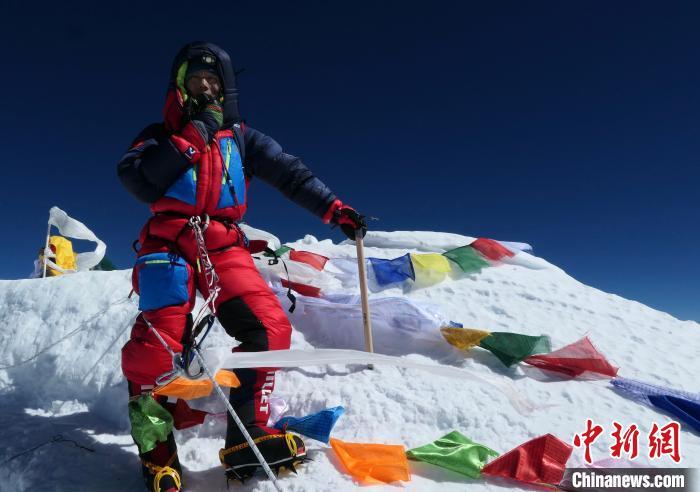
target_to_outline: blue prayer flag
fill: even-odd
[[[337,420],[345,411],[341,405],[333,408],[326,409],[304,417],[284,417],[275,424],[275,428],[282,430],[286,429],[294,431],[306,436],[324,443],[328,443],[330,438],[330,434]]]
[[[398,282],[402,282],[408,279],[415,280],[415,271],[409,254],[390,260],[369,257],[378,285],[385,285]]]
[[[611,384],[619,390],[624,392],[632,399],[640,403],[650,405],[649,396],[653,395],[662,396],[671,396],[694,402],[700,404],[700,394],[695,394],[685,391],[677,390],[622,377],[617,377],[611,380]]]
[[[700,394],[696,394],[655,385],[621,377],[617,377],[611,381],[613,386],[624,393],[637,402],[661,409],[671,414],[700,433]]]
[[[679,420],[687,424],[700,433],[700,405],[699,403],[669,395],[649,395],[648,398],[654,406],[666,411],[671,414]]]

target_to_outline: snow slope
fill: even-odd
[[[136,312],[137,299],[128,299],[131,271],[91,272],[41,280],[0,281],[0,491],[18,491],[44,485],[50,490],[142,490],[136,449],[129,435],[126,411],[127,391],[120,369],[120,350]],[[613,419],[627,425],[637,422],[644,436],[653,422],[666,422],[668,417],[618,395],[605,380],[584,381],[559,379],[521,365],[507,369],[488,352],[476,348],[465,355],[436,337],[432,342],[410,344],[398,336],[394,342],[385,340],[377,351],[409,357],[413,361],[458,366],[473,373],[512,383],[520,394],[538,405],[532,414],[519,413],[500,389],[487,384],[439,376],[418,370],[378,366],[372,371],[360,366],[303,367],[280,371],[275,393],[290,403],[289,415],[300,415],[342,404],[347,411],[335,427],[334,436],[347,441],[402,444],[409,448],[427,443],[454,429],[502,453],[538,435],[550,432],[569,442],[590,417],[610,432]],[[700,338],[700,326],[582,284],[545,260],[520,252],[511,262],[471,275],[454,275],[435,285],[406,285],[374,292],[373,297],[403,296],[435,307],[445,319],[486,330],[551,335],[554,350],[588,334],[602,353],[621,368],[620,375],[698,393],[696,353]],[[178,433],[180,459],[186,470],[186,488],[191,491],[227,490],[217,454],[223,443],[225,421],[211,417],[204,425]],[[285,490],[351,490],[356,487],[327,446],[307,438],[312,459],[297,475],[282,475],[281,483]],[[396,232],[368,235],[366,256],[390,258],[410,252],[443,251],[470,241],[455,234]],[[411,461],[412,481],[382,488],[418,490],[474,490],[521,489],[516,483],[492,480],[473,480],[436,467]],[[292,348],[332,347],[334,326],[295,313]],[[334,257],[355,257],[354,243],[335,244],[308,236],[290,246]],[[684,467],[700,467],[700,436],[684,430],[680,439]],[[217,324],[206,345],[226,348],[234,344]],[[261,477],[242,486],[231,484],[233,490],[273,490]],[[594,460],[608,458],[609,439],[599,439],[593,447]],[[224,412],[223,405],[211,397],[196,404],[211,411]],[[575,449],[568,466],[582,464],[582,450]],[[338,282],[338,293],[354,294],[352,287]],[[67,441],[46,443],[59,434]],[[655,466],[673,466],[665,457]]]

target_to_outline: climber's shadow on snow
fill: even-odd
[[[60,490],[56,486],[66,487],[70,484],[70,490],[132,491],[144,490],[140,475],[140,462],[131,438],[113,423],[106,421],[96,413],[82,412],[59,416],[48,413],[41,415],[41,410],[36,410],[29,414],[20,402],[15,401],[2,409],[3,420],[12,420],[13,426],[2,431],[3,450],[0,456],[0,475],[5,483],[22,484],[22,490]]]
[[[3,483],[21,484],[20,490],[98,490],[106,492],[140,492],[144,489],[137,449],[123,423],[106,420],[103,412],[97,410],[59,415],[45,409],[28,407],[19,399],[5,396],[0,417],[4,421],[12,421],[13,425],[2,430],[1,437],[4,444],[0,453],[0,477]],[[227,491],[225,474],[221,465],[205,470],[191,470],[183,463],[185,485],[192,490]],[[208,421],[192,431],[198,436],[222,437],[226,422]],[[185,431],[176,431],[176,439],[180,442],[186,439]],[[246,487],[266,478],[258,477],[246,483]]]

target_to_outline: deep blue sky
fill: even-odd
[[[26,277],[43,239],[48,210],[54,203],[90,226],[108,245],[108,256],[123,269],[132,264],[130,245],[149,212],[123,190],[115,175],[115,164],[138,130],[160,117],[171,59],[183,43],[200,38],[222,45],[245,73],[239,79],[242,111],[250,124],[275,137],[289,153],[299,155],[340,197],[364,213],[381,218],[373,227],[384,230],[437,230],[532,243],[537,254],[560,266],[582,282],[645,303],[685,319],[700,320],[698,193],[700,142],[700,4],[693,2],[351,2],[171,2],[92,3],[77,7],[64,2],[26,7],[4,3],[0,17],[3,50],[0,107],[1,160],[0,205],[3,215],[0,278]],[[338,240],[343,237],[260,182],[252,185],[248,222],[290,241],[309,233]]]

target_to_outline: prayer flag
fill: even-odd
[[[369,484],[379,484],[411,480],[404,446],[398,445],[372,444],[358,443],[350,443],[331,438],[330,443],[334,451],[349,473],[357,480]]]
[[[90,252],[79,253],[76,255],[77,271],[86,271],[96,266],[104,258],[106,251],[106,244],[81,222],[68,216],[66,212],[55,206],[49,210],[49,226],[55,226],[59,231],[62,236],[75,239],[91,241],[97,244],[94,251]],[[49,256],[51,252],[49,251],[44,253],[45,258]],[[61,271],[60,266],[58,271]],[[54,267],[57,265],[50,265]]]
[[[490,457],[497,457],[498,453],[490,448],[474,442],[456,430],[431,443],[408,451],[407,456],[412,459],[423,461],[454,471],[475,479],[481,477],[481,470]]]
[[[281,279],[282,286],[286,288],[290,288],[295,291],[302,295],[310,297],[321,297],[321,290],[320,288],[296,282],[290,282],[284,279]]]
[[[631,396],[631,398],[641,403],[651,404],[648,397],[652,395],[667,395],[695,402],[700,404],[700,394],[693,393],[655,385],[627,378],[617,377],[611,380],[611,384],[618,389],[623,391]]]
[[[274,252],[276,256],[280,257],[284,254],[289,251],[293,251],[291,250],[293,249],[285,245],[283,245],[276,250]],[[273,255],[269,253],[264,253],[264,256],[272,257]]]
[[[387,285],[393,283],[402,282],[410,278],[415,281],[415,273],[413,265],[411,261],[410,254],[405,255],[391,260],[376,258],[369,258],[376,280],[379,285]]]
[[[324,443],[328,443],[332,429],[339,418],[345,411],[341,405],[333,408],[326,409],[304,417],[283,417],[275,424],[275,428],[282,430],[288,429]]]
[[[286,412],[288,411],[289,407],[288,403],[282,398],[272,395],[269,399],[269,407],[270,411],[268,420],[267,425],[269,427],[274,427],[275,425]]]
[[[469,246],[475,249],[485,257],[493,261],[499,261],[506,257],[513,257],[514,253],[495,240],[484,238],[480,238],[470,244]]]
[[[700,433],[700,403],[668,395],[649,395],[650,402],[656,407],[666,411],[681,421],[687,424],[696,431]]]
[[[446,257],[440,254],[430,253],[426,254],[411,254],[411,258],[416,274],[416,281],[417,285],[426,286],[441,282],[445,279],[447,273],[451,271],[450,264]]]
[[[166,384],[158,387],[154,389],[153,394],[158,395],[179,398],[185,400],[190,400],[208,396],[213,391],[213,386],[210,380],[206,378],[200,379],[190,379],[179,376]],[[222,369],[215,374],[215,381],[222,386],[229,387],[240,387],[240,382],[234,373],[230,371]]]
[[[534,354],[551,351],[550,341],[549,337],[544,335],[540,336],[530,336],[521,334],[505,332],[492,332],[489,336],[483,339],[478,345],[493,353],[502,363],[508,367],[521,361]]]
[[[482,340],[490,335],[491,332],[466,328],[460,328],[447,326],[440,329],[442,334],[448,343],[462,350],[467,350],[472,348],[479,344]]]
[[[435,253],[427,253],[425,254],[411,254],[410,256],[415,268],[425,270],[430,270],[441,273],[450,273],[451,268],[445,256]]]
[[[615,378],[618,368],[610,364],[602,354],[598,352],[587,336],[580,340],[548,354],[538,355],[534,355],[525,359],[524,362],[544,370],[548,370],[561,373],[571,377],[576,377],[581,375],[586,372],[595,373]]]
[[[470,246],[463,246],[443,253],[444,256],[457,264],[464,273],[474,273],[478,272],[483,268],[490,266],[476,250]]]
[[[173,427],[173,416],[150,395],[142,395],[130,401],[128,405],[129,418],[131,423],[131,434],[139,449],[139,453],[142,454],[153,450],[156,446],[157,442],[165,442]]]
[[[481,474],[509,478],[530,483],[556,485],[562,480],[565,470],[565,466],[573,450],[573,447],[549,433],[531,440],[517,447],[486,465],[482,470]]]
[[[637,402],[663,410],[671,414],[679,420],[700,432],[700,395],[655,385],[621,377],[616,377],[610,381],[613,386]]]
[[[317,254],[305,251],[291,250],[289,256],[290,260],[301,262],[309,265],[317,270],[322,271],[328,259],[327,257]]]
[[[201,410],[193,409],[189,406],[185,400],[181,399],[177,399],[176,403],[167,402],[162,405],[172,414],[175,429],[180,430],[195,426],[203,423],[206,417],[209,413]]]

